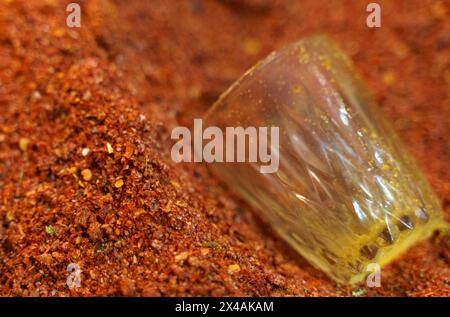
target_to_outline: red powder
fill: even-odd
[[[340,286],[312,267],[280,240],[248,206],[232,195],[201,165],[176,165],[170,159],[170,130],[177,125],[191,123],[193,118],[201,116],[221,93],[250,66],[273,50],[306,35],[319,32],[330,34],[352,58],[374,92],[385,113],[417,160],[440,198],[448,220],[450,216],[450,100],[448,86],[450,82],[450,30],[449,7],[444,1],[379,1],[382,9],[382,28],[370,29],[366,26],[365,1],[199,1],[120,1],[96,0],[82,1],[82,27],[69,29],[65,24],[67,3],[60,1],[0,1],[0,296],[91,296],[95,295],[160,296],[176,295],[331,296],[385,295],[390,296],[450,296],[450,239],[446,236],[437,236],[412,248],[402,258],[382,270],[382,288]],[[70,262],[81,268],[81,287],[69,289],[66,282]]]

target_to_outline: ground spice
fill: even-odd
[[[81,173],[82,176],[85,181],[89,181],[92,177],[92,171],[91,173],[90,169],[84,169]]]
[[[375,295],[450,296],[450,240],[445,233],[414,247],[403,258],[383,269],[381,288],[371,288],[361,285],[354,289],[338,285],[308,264],[287,246],[237,198],[232,196],[200,165],[176,165],[170,159],[170,131],[173,126],[190,124],[193,118],[201,115],[227,86],[268,52],[311,32],[327,32],[336,39],[353,59],[373,90],[384,111],[416,158],[441,199],[448,221],[450,217],[449,124],[449,32],[448,5],[443,1],[379,1],[383,11],[382,28],[367,29],[365,2],[303,1],[202,1],[168,2],[91,0],[82,3],[83,20],[81,29],[69,29],[64,26],[66,1],[0,1],[0,295],[45,296],[141,295],[146,296],[182,295],[333,296],[371,296]],[[70,289],[66,283],[67,267],[71,262],[81,268],[81,287]],[[81,171],[89,170],[96,177],[87,182]]]

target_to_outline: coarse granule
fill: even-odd
[[[352,289],[335,284],[291,250],[242,202],[232,195],[200,165],[178,165],[171,162],[169,154],[171,128],[200,116],[229,84],[268,52],[311,32],[327,32],[342,44],[368,82],[386,113],[421,166],[441,200],[448,220],[450,215],[449,138],[449,73],[448,8],[439,1],[379,1],[383,9],[382,28],[372,31],[365,26],[365,3],[356,1],[333,2],[329,1],[246,1],[237,7],[232,1],[186,1],[181,4],[172,2],[90,0],[82,3],[83,17],[81,29],[65,28],[65,1],[0,1],[0,295],[15,296],[171,295],[344,296],[400,295],[419,296],[450,296],[449,236],[439,236],[413,247],[401,259],[382,270],[382,287]],[[81,287],[71,289],[66,285],[67,267],[72,262],[81,268]],[[89,182],[84,179],[82,171],[89,169],[93,175]]]

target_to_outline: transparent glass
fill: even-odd
[[[445,225],[440,204],[413,160],[379,110],[368,90],[354,70],[349,58],[326,36],[313,36],[294,43],[258,63],[224,93],[204,117],[204,126],[229,127],[279,127],[279,170],[270,174],[260,174],[259,163],[212,163],[208,164],[225,183],[259,211],[282,237],[310,262],[340,283],[355,283],[365,278],[368,263],[385,264],[418,240],[428,238],[434,230]]]

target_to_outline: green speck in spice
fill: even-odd
[[[215,249],[221,248],[220,247],[220,245],[218,243],[214,242],[206,242],[205,244],[204,242],[204,247]]]
[[[364,296],[366,294],[366,290],[361,288],[358,288],[352,291],[352,295],[356,297]]]
[[[51,226],[45,226],[45,232],[49,235],[53,235],[55,233],[55,229]]]

